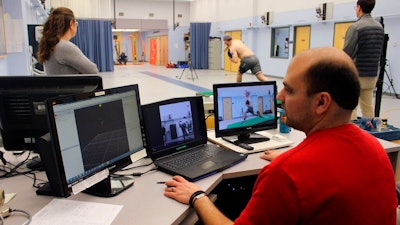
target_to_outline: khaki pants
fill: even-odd
[[[359,77],[360,85],[361,89],[360,90],[360,96],[358,105],[354,111],[353,111],[351,119],[353,120],[357,119],[357,112],[359,106],[361,109],[361,113],[362,117],[366,117],[373,118],[375,114],[374,111],[374,104],[372,103],[373,97],[373,93],[376,86],[377,77]]]

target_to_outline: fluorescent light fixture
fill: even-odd
[[[136,32],[140,31],[140,29],[112,29],[112,32]]]

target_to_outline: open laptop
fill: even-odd
[[[152,159],[159,170],[174,175],[180,175],[191,181],[195,181],[211,175],[230,167],[246,159],[248,155],[225,149],[208,141],[204,113],[203,100],[201,96],[192,96],[194,97],[177,98],[156,102],[142,106],[142,111],[147,155]],[[206,154],[206,158],[202,157]]]

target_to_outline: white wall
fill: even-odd
[[[336,0],[332,1],[326,0],[302,0],[304,1],[288,0],[279,1],[271,0],[256,0],[258,5],[257,9],[258,9],[257,14],[261,14],[266,11],[279,12],[291,11],[304,9],[311,8],[315,8],[320,4],[328,2],[332,2],[335,4],[354,2],[354,6],[356,4],[356,0]]]
[[[131,0],[116,0],[116,6],[117,18],[124,18],[147,19],[164,19],[168,20],[168,26],[173,26],[173,11],[174,9],[172,1],[166,2],[147,1]],[[190,2],[175,2],[175,22],[179,22],[179,24],[184,26],[189,25],[190,21]],[[119,16],[120,11],[124,13],[124,16]],[[182,14],[182,18],[177,18],[178,14]],[[152,13],[154,17],[150,17],[150,13]]]
[[[219,21],[232,20],[260,15],[268,11],[271,12],[282,12],[312,8],[316,8],[320,4],[327,2],[326,0],[305,0],[301,1],[295,0],[283,0],[279,1],[273,0],[194,0],[191,4],[191,21],[209,21],[214,22]],[[329,1],[337,4],[349,2],[357,2],[353,0],[334,0],[336,1]]]
[[[74,11],[75,16],[81,18],[113,18],[113,12],[112,1],[108,0],[51,0],[51,6],[54,8],[61,7],[59,6],[64,6],[69,8]]]
[[[168,20],[168,25],[173,26],[173,9],[174,9],[172,0],[170,1],[154,1],[132,0],[115,0],[115,13],[114,10],[114,0],[52,0],[52,7],[66,6],[72,9],[76,17],[83,18],[105,18],[110,19],[114,18],[114,12],[116,18],[124,19],[163,19]],[[176,1],[175,6],[175,22],[179,22],[180,25],[187,26],[190,22],[190,2],[186,2]],[[178,14],[182,14],[182,18],[177,18]],[[151,12],[154,16],[152,17],[149,15]],[[119,16],[121,12],[124,16]]]
[[[14,51],[9,51],[5,58],[0,59],[0,75],[30,75],[31,73],[30,67],[31,61],[28,44],[29,40],[28,37],[27,24],[33,24],[42,23],[43,19],[41,15],[38,14],[35,8],[31,5],[30,1],[26,0],[3,0],[4,13],[6,18],[12,20],[17,21],[20,26],[16,26],[11,28],[15,33],[17,35],[24,34],[23,42],[21,43],[15,42],[16,47]],[[6,22],[5,26],[9,25]],[[7,41],[12,42],[12,39]]]

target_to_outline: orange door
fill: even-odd
[[[157,61],[157,39],[155,38],[150,38],[150,54],[149,63],[152,65],[156,65]]]

